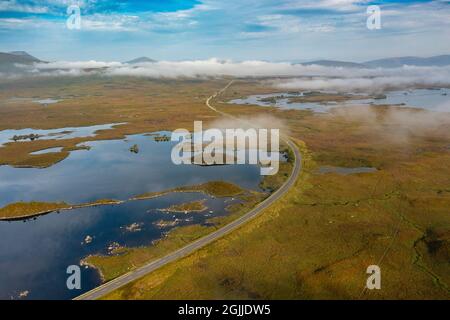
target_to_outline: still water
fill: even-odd
[[[390,91],[384,93],[385,97],[378,99],[371,98],[350,100],[341,102],[329,101],[324,103],[318,102],[292,102],[291,98],[302,96],[304,92],[294,93],[279,93],[256,95],[252,95],[242,99],[235,99],[228,102],[232,104],[246,104],[264,106],[268,107],[273,106],[283,109],[310,110],[317,113],[326,113],[331,109],[338,106],[371,105],[396,105],[408,107],[419,108],[431,111],[444,112],[450,112],[450,88],[438,88],[436,89],[418,89]],[[271,98],[276,100],[273,103]]]
[[[114,124],[107,124],[90,126],[80,127],[71,127],[56,129],[34,129],[30,128],[22,129],[9,129],[0,131],[0,147],[6,143],[14,142],[14,136],[22,136],[21,140],[31,140],[25,137],[32,134],[37,135],[39,140],[53,140],[68,139],[84,137],[91,137],[95,136],[97,131],[104,130],[108,130],[124,123],[116,123]]]
[[[82,268],[82,291],[69,291],[66,287],[66,268],[73,264],[78,265],[81,259],[88,255],[98,253],[107,254],[109,245],[116,242],[122,246],[136,246],[147,245],[165,235],[171,228],[194,223],[205,223],[208,218],[226,214],[226,206],[238,200],[230,198],[213,198],[200,193],[172,193],[155,199],[125,202],[119,205],[114,205],[79,209],[50,214],[26,221],[0,222],[0,299],[15,299],[70,299],[100,284],[96,270]],[[74,204],[87,202],[105,198],[123,200],[145,192],[160,191],[180,186],[197,184],[214,180],[222,180],[234,183],[244,188],[259,190],[260,175],[259,166],[250,165],[211,166],[177,165],[172,164],[170,154],[175,142],[156,142],[151,135],[132,135],[123,140],[99,141],[86,143],[92,149],[74,151],[63,161],[45,169],[29,169],[0,166],[0,206],[19,201],[63,201]],[[208,209],[202,212],[182,213],[158,211],[173,205],[196,200],[204,200]],[[162,227],[156,223],[161,220],[168,221],[174,224]],[[129,152],[134,143],[138,145],[139,153]],[[132,223],[140,227],[133,230],[127,229]],[[93,241],[86,242],[88,235]],[[170,135],[169,131],[159,133]]]

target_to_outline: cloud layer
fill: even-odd
[[[108,76],[128,76],[158,78],[173,78],[222,77],[226,76],[237,77],[272,77],[266,81],[275,88],[286,90],[318,90],[379,92],[387,89],[404,88],[415,86],[450,86],[450,67],[421,67],[405,66],[401,68],[391,68],[363,69],[339,67],[328,67],[316,65],[305,65],[286,63],[275,63],[255,60],[251,61],[234,62],[229,60],[209,59],[207,60],[181,61],[161,61],[152,63],[130,64],[118,62],[88,61],[63,61],[34,64],[29,70],[29,74],[51,76],[69,75],[76,76],[93,74]]]
[[[450,4],[446,0],[385,0],[377,1],[382,10],[382,28],[378,30],[368,30],[366,22],[368,17],[367,7],[375,1],[363,0],[189,0],[142,1],[80,0],[1,0],[0,5],[0,17],[1,51],[26,50],[46,60],[55,59],[110,59],[127,60],[133,58],[136,52],[147,53],[156,59],[180,59],[205,58],[213,56],[237,59],[264,59],[302,61],[317,59],[333,59],[363,61],[389,56],[417,55],[426,56],[448,53],[449,49],[448,41],[450,34]],[[69,17],[67,7],[72,4],[80,4],[81,30],[67,29],[66,22]]]

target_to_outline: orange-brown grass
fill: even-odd
[[[9,204],[4,207],[0,208],[0,219],[23,218],[36,215],[54,211],[61,209],[65,209],[71,207],[67,203],[61,202],[57,203],[39,202],[34,202],[20,202]]]
[[[404,120],[411,116],[411,110],[386,107],[371,108],[367,114],[357,114],[364,109],[335,110],[330,114],[317,115],[307,111],[281,110],[251,106],[235,106],[221,103],[219,109],[237,116],[256,114],[270,114],[286,120],[289,125],[291,135],[303,141],[305,145],[302,150],[304,164],[301,177],[287,195],[246,226],[185,258],[164,267],[108,295],[106,299],[234,299],[238,298],[275,299],[450,299],[450,269],[449,260],[450,254],[449,231],[450,184],[449,153],[450,134],[446,128],[450,123],[446,114],[438,115],[448,125],[434,124],[426,130],[419,130],[413,125],[405,128]],[[379,171],[352,175],[328,174],[317,174],[317,168],[323,165],[352,167],[375,166]],[[255,93],[270,92],[268,88],[259,87],[253,82],[236,82],[219,101]],[[382,290],[364,290],[367,278],[366,268],[373,264],[381,266]],[[429,113],[422,111],[414,111],[419,118],[428,117]],[[400,117],[389,117],[394,108]]]
[[[117,139],[122,138],[126,135],[163,130],[172,130],[178,128],[192,129],[194,119],[207,122],[217,118],[216,114],[204,106],[206,98],[226,84],[226,80],[157,80],[123,77],[93,77],[44,78],[26,79],[0,82],[0,99],[2,103],[0,110],[0,130],[29,128],[42,129],[50,129],[114,123],[128,123],[109,130],[103,130],[95,137],[79,138],[64,140],[39,140],[24,142],[12,142],[0,149],[0,163],[16,166],[26,166],[47,167],[67,157],[70,150],[80,143],[94,140]],[[64,100],[58,103],[44,106],[25,100],[9,102],[11,97],[30,97],[35,98],[56,97]],[[30,155],[31,152],[59,146],[64,148],[61,152],[38,155]]]
[[[198,201],[193,201],[179,204],[170,206],[170,207],[162,209],[160,209],[161,211],[176,212],[182,212],[186,213],[195,212],[202,212],[209,208],[205,205],[205,200],[196,200]]]
[[[120,252],[120,254],[107,256],[101,255],[92,255],[83,259],[82,263],[97,268],[105,282],[119,276],[144,264],[161,257],[195,240],[212,232],[230,222],[248,211],[263,199],[264,195],[260,193],[250,192],[245,197],[243,201],[227,208],[230,214],[226,216],[208,219],[209,226],[203,225],[195,225],[178,227],[170,231],[166,237],[160,240],[148,245],[135,248],[123,248]]]
[[[222,298],[303,299],[449,299],[450,269],[449,217],[450,197],[450,151],[449,114],[438,114],[438,121],[421,128],[417,121],[433,118],[432,113],[404,108],[385,107],[337,108],[329,114],[314,114],[309,111],[285,110],[247,105],[229,105],[228,100],[252,94],[280,92],[257,81],[238,80],[212,103],[219,109],[238,117],[269,115],[285,120],[292,137],[302,141],[303,169],[301,177],[288,194],[247,225],[189,256],[162,268],[114,292],[106,298],[142,299],[218,299]],[[0,111],[0,129],[33,127],[48,128],[118,122],[129,123],[101,134],[94,139],[111,139],[127,134],[182,127],[191,128],[193,120],[212,121],[219,116],[204,107],[204,99],[226,84],[225,80],[171,81],[124,78],[67,80],[47,84],[36,81],[0,84],[1,97],[18,96],[52,97],[77,94],[77,98],[46,107],[24,103],[17,109],[7,103]],[[110,279],[177,248],[207,233],[237,215],[217,219],[215,227],[194,226],[176,229],[165,239],[152,246],[125,250],[125,254],[109,257],[94,256],[86,259],[98,267],[106,279]],[[0,160],[4,163],[27,163],[28,153],[45,146],[34,147],[30,142],[18,147],[8,146],[0,149]],[[378,168],[376,172],[351,175],[317,174],[317,168],[324,165],[350,167],[368,166]],[[373,264],[381,266],[382,290],[363,290],[367,279],[366,268]],[[63,147],[73,146],[84,139],[74,139]],[[252,205],[242,205],[240,214],[246,212]],[[55,142],[44,147],[61,146],[61,141]]]
[[[201,192],[209,195],[215,197],[230,197],[237,196],[243,194],[245,190],[234,184],[224,181],[210,181],[205,183],[197,185],[186,186],[178,187],[172,189],[156,192],[152,192],[144,193],[133,198],[136,199],[147,199],[156,197],[173,192]]]

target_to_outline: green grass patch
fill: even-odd
[[[30,202],[20,202],[9,204],[4,207],[0,208],[0,219],[7,219],[24,218],[47,213],[58,210],[63,209],[67,209],[71,207],[70,205],[64,202],[53,203],[45,202],[39,202],[34,201]]]
[[[243,194],[245,190],[234,184],[224,181],[211,181],[202,184],[190,186],[184,186],[162,191],[156,192],[150,192],[141,194],[132,198],[133,199],[149,199],[165,195],[174,192],[199,192],[204,193],[211,196],[220,198],[223,197],[230,197],[237,196]]]
[[[173,205],[167,208],[161,209],[160,210],[160,211],[171,212],[182,212],[186,213],[193,212],[202,212],[209,208],[205,205],[205,200],[196,200],[198,201],[193,201],[180,204]]]

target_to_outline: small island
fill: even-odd
[[[185,213],[185,214],[193,212],[202,212],[208,209],[208,208],[205,204],[206,200],[204,198],[203,200],[199,200],[170,206],[170,207],[162,209],[159,209],[159,211],[168,212]]]
[[[38,202],[40,201],[22,202],[24,201],[9,204],[1,208],[0,209],[0,221],[3,220],[9,221],[18,220],[23,220],[37,217],[43,215],[51,213],[65,210],[69,210],[88,207],[92,207],[106,205],[114,205],[122,203],[124,201],[109,199],[100,199],[93,202],[86,203],[73,205],[69,204],[65,202]]]
[[[31,133],[32,134],[24,135],[14,135],[11,140],[16,141],[24,140],[28,140],[33,141],[40,138],[42,136],[37,134]]]
[[[0,208],[0,220],[16,220],[28,218],[45,214],[59,210],[68,209],[72,206],[64,202],[58,202],[54,203],[33,201],[31,202],[21,202],[13,203],[9,204],[4,207]]]
[[[137,144],[135,144],[131,147],[130,148],[129,150],[131,150],[129,151],[136,154],[139,153],[139,148]]]
[[[166,135],[158,136],[160,135],[154,137],[154,141],[159,142],[166,142],[171,140],[172,139],[168,136]]]
[[[176,219],[172,221],[162,220],[160,220],[154,223],[154,225],[160,229],[177,226],[180,220]]]
[[[158,197],[174,192],[200,192],[206,194],[210,196],[219,198],[226,197],[232,197],[237,196],[242,194],[246,191],[235,184],[223,181],[211,181],[201,184],[197,185],[177,187],[177,188],[156,192],[148,192],[134,197],[129,200],[142,200],[154,198]]]
[[[8,204],[0,209],[0,220],[24,220],[55,212],[90,207],[106,205],[119,205],[125,201],[112,199],[100,199],[92,202],[77,204],[69,204],[65,202],[41,202],[37,201],[25,202],[24,201]],[[203,193],[212,197],[222,198],[239,196],[245,194],[245,190],[234,184],[223,181],[211,181],[198,185],[184,186],[157,192],[149,192],[130,198],[127,201],[142,200],[154,198],[166,195],[175,192],[194,192]],[[205,211],[207,208],[202,201],[196,201],[178,206],[176,205],[172,206],[172,211],[178,212],[191,211]]]

